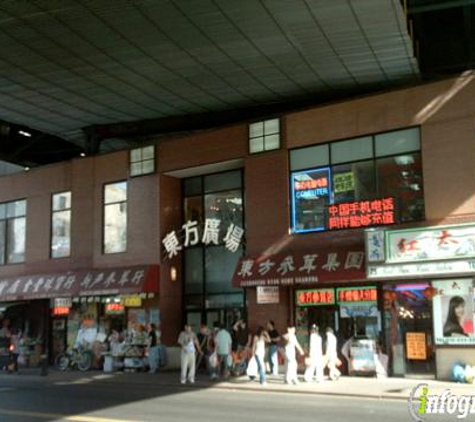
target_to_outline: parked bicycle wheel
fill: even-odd
[[[61,371],[66,371],[68,368],[70,364],[70,358],[67,354],[63,353],[60,353],[55,359],[55,366]]]
[[[78,369],[81,371],[88,371],[90,368],[92,364],[92,358],[90,354],[86,352],[87,353],[83,353],[79,354],[77,362]]]

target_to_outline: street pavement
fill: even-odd
[[[100,422],[177,421],[203,422],[300,421],[356,421],[373,422],[412,421],[408,409],[408,399],[411,387],[422,381],[414,380],[394,379],[380,380],[364,378],[343,378],[336,382],[328,381],[318,385],[285,386],[280,379],[272,378],[266,388],[242,378],[226,382],[210,383],[204,376],[194,385],[180,385],[177,372],[153,374],[105,374],[98,372],[80,373],[71,371],[66,373],[52,372],[46,378],[34,374],[0,375],[0,422],[53,421]],[[473,394],[474,387],[428,381],[436,389],[443,388],[447,385],[466,394]],[[427,420],[443,421],[456,420],[455,416],[431,417]]]

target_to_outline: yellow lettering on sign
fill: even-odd
[[[138,295],[135,295],[131,296],[127,296],[123,298],[122,303],[127,307],[141,307],[142,305],[142,300],[140,296]]]

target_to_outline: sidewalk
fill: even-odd
[[[194,385],[187,384],[182,386],[179,382],[179,373],[175,371],[165,372],[160,372],[156,374],[140,373],[105,373],[98,371],[81,372],[73,371],[59,372],[51,368],[47,377],[40,376],[37,370],[25,370],[19,374],[8,374],[0,373],[0,383],[9,381],[13,382],[46,383],[56,385],[67,385],[108,384],[123,385],[129,387],[133,385],[138,388],[169,387],[188,389],[193,388],[216,388],[221,389],[279,393],[312,394],[368,398],[407,400],[412,390],[420,384],[425,383],[429,385],[431,394],[437,394],[449,388],[453,394],[462,395],[475,395],[475,385],[430,380],[397,378],[380,379],[361,377],[343,377],[336,381],[326,381],[319,384],[302,382],[298,385],[288,385],[283,383],[283,378],[269,376],[267,386],[262,386],[256,381],[250,381],[248,377],[231,378],[227,381],[212,382],[203,374],[198,374]]]

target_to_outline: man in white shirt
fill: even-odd
[[[223,327],[225,326],[221,326],[215,337],[215,345],[219,363],[219,374],[226,379],[229,375],[228,360],[231,353],[232,343],[232,339],[230,333]]]

